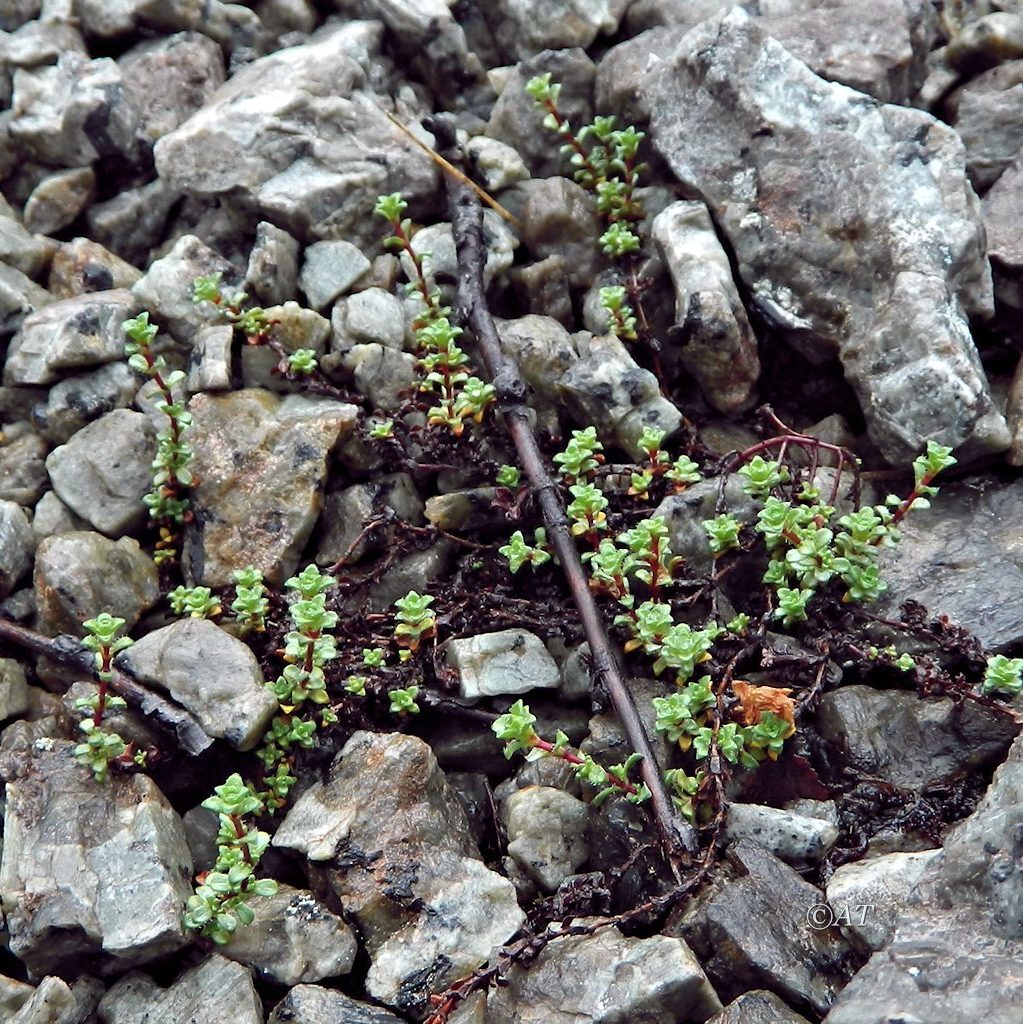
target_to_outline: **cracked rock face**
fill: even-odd
[[[987,314],[991,309],[991,285],[977,200],[965,177],[963,148],[954,132],[928,115],[906,108],[880,105],[861,94],[818,78],[739,9],[697,25],[648,77],[646,98],[652,111],[653,142],[681,181],[701,194],[734,254],[740,274],[759,313],[811,358],[838,357],[862,405],[871,438],[891,462],[908,460],[930,439],[996,452],[1008,446],[1008,433],[1001,415],[994,409],[966,318],[967,313]]]
[[[74,743],[42,740],[31,748],[6,754],[0,763],[7,794],[0,887],[12,950],[38,977],[50,971],[78,972],[89,959],[102,952],[127,964],[140,964],[185,945],[181,922],[182,909],[191,889],[192,864],[181,821],[151,779],[142,774],[112,775],[101,789],[90,773],[72,758]]]

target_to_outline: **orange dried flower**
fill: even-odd
[[[743,725],[756,725],[765,712],[771,712],[791,726],[790,736],[795,730],[794,713],[794,702],[789,694],[793,691],[789,688],[780,688],[769,686],[756,686],[740,680],[734,680],[731,684],[732,691],[740,702],[740,717]]]

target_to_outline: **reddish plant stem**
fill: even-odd
[[[653,813],[668,859],[677,873],[679,865],[689,866],[699,845],[695,829],[677,815],[659,769],[655,755],[615,654],[569,527],[559,490],[547,469],[532,431],[526,401],[527,387],[516,366],[503,355],[500,340],[486,302],[482,275],[485,259],[480,205],[470,190],[449,180],[448,185],[454,238],[459,265],[459,303],[463,319],[471,326],[484,364],[495,385],[502,415],[545,521],[549,540],[556,552],[589,643],[596,677],[603,683],[634,751],[641,755],[640,774],[651,795]]]
[[[554,744],[537,736],[533,741],[533,746],[572,765],[582,765],[587,763],[585,759],[567,750],[558,751]],[[638,791],[637,787],[626,780],[622,780],[608,772],[607,777],[608,783],[628,794],[635,795]]]

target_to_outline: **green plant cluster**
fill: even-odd
[[[256,869],[269,843],[268,834],[246,823],[244,818],[262,811],[262,802],[236,772],[201,805],[217,814],[219,819],[218,855],[213,869],[201,876],[200,884],[187,902],[184,918],[184,926],[205,936],[218,945],[227,944],[239,925],[251,925],[255,915],[248,902],[252,896],[267,898],[276,894],[279,885],[273,879],[256,877]]]
[[[557,105],[562,85],[552,81],[550,72],[529,80],[524,88],[544,114],[543,125],[563,137],[562,152],[570,158],[576,181],[595,195],[597,210],[606,227],[599,239],[601,250],[614,261],[636,254],[641,249],[641,240],[632,227],[644,218],[642,204],[636,194],[640,175],[647,167],[638,161],[638,151],[645,134],[630,126],[618,130],[614,116],[598,116],[576,132]],[[607,313],[609,330],[622,340],[636,340],[636,316],[627,301],[624,286],[616,285],[600,289],[600,303]]]
[[[142,498],[152,519],[160,525],[160,537],[153,557],[158,565],[176,558],[177,536],[171,524],[182,524],[186,519],[191,504],[186,494],[194,481],[188,467],[194,452],[184,436],[192,424],[191,414],[187,411],[183,400],[174,398],[173,389],[184,380],[185,374],[179,370],[169,371],[163,356],[153,354],[153,344],[159,329],[150,323],[147,311],[122,323],[128,339],[125,350],[130,368],[152,380],[161,393],[155,408],[167,417],[168,426],[159,432],[157,439],[157,453],[152,465],[154,472],[152,490]]]
[[[265,594],[266,590],[262,573],[250,565],[243,569],[234,571],[233,576],[235,584],[236,596],[231,605],[231,609],[243,635],[252,632],[263,632],[265,628],[265,621],[269,608],[269,602]]]
[[[996,655],[988,659],[983,680],[981,684],[981,692],[987,696],[995,695],[1015,697],[1023,690],[1023,658],[1010,658],[1003,655]]]
[[[629,777],[631,771],[641,758],[639,754],[632,754],[622,763],[605,768],[589,755],[572,749],[566,734],[559,729],[553,742],[542,739],[533,728],[536,718],[520,698],[492,724],[492,729],[499,740],[504,742],[504,754],[509,759],[521,751],[529,762],[544,757],[555,757],[571,764],[578,779],[599,790],[593,802],[597,806],[614,793],[621,793],[628,801],[639,804],[649,798],[650,792],[645,785],[632,782]]]
[[[409,294],[418,295],[423,308],[413,325],[421,378],[418,390],[431,396],[436,403],[427,412],[427,424],[446,426],[456,436],[461,436],[468,421],[480,423],[489,407],[497,400],[494,386],[469,373],[469,356],[456,342],[463,331],[449,320],[451,310],[443,304],[439,290],[430,288],[424,268],[424,254],[417,253],[412,244],[412,221],[402,216],[407,204],[399,193],[379,197],[374,211],[388,222],[393,233],[384,240],[385,247],[404,253],[412,264],[414,278],[407,286]]]
[[[82,623],[87,635],[81,640],[82,646],[94,653],[94,671],[99,684],[97,693],[75,701],[75,710],[87,713],[78,727],[86,739],[74,748],[73,755],[78,762],[91,769],[97,782],[103,782],[107,779],[111,763],[128,764],[143,764],[146,758],[143,751],[133,756],[130,747],[119,735],[102,725],[107,710],[126,707],[124,699],[108,691],[113,677],[112,662],[117,653],[131,646],[133,642],[130,638],[118,635],[125,624],[125,620],[103,612]]]
[[[205,586],[187,587],[180,585],[166,594],[172,610],[175,614],[195,618],[205,619],[220,615],[222,608],[219,600],[212,592],[210,588]]]

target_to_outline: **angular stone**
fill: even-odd
[[[516,59],[522,60],[545,50],[554,50],[575,47],[588,48],[600,33],[611,34],[615,32],[628,4],[627,0],[497,0],[493,14],[496,21],[495,36],[500,45]]]
[[[970,21],[949,42],[946,59],[953,68],[964,73],[975,74],[1002,62],[1014,60],[1023,56],[1023,18],[1018,10],[997,10]]]
[[[622,447],[633,459],[643,458],[638,442],[644,428],[662,429],[668,437],[680,427],[683,418],[677,408],[662,396],[655,375],[638,365],[624,344],[618,338],[609,335],[593,337],[576,362],[557,383],[562,399],[583,425],[594,425],[603,441]]]
[[[134,315],[140,307],[129,291],[118,289],[94,293],[51,303],[26,317],[19,331],[12,340],[4,368],[4,382],[10,384],[48,384],[59,378],[61,372],[96,366],[124,358],[123,320]]]
[[[828,903],[845,935],[866,949],[873,951],[882,950],[892,937],[912,891],[928,866],[938,854],[938,850],[913,853],[893,853],[839,866],[829,880],[826,889]]]
[[[125,260],[141,266],[148,262],[150,251],[163,240],[169,214],[181,197],[181,193],[160,179],[135,188],[124,190],[105,202],[92,205],[86,214],[90,237],[108,248]]]
[[[0,261],[0,337],[7,337],[18,329],[28,315],[52,302],[53,298],[48,291],[40,287],[23,273]]]
[[[823,695],[818,718],[820,733],[846,768],[917,793],[940,780],[948,780],[965,770],[975,770],[999,761],[1020,728],[1012,716],[970,701],[958,707],[950,698],[919,698],[914,692],[875,689],[854,684]]]
[[[152,487],[152,468],[156,432],[145,414],[126,409],[117,409],[84,427],[49,455],[46,464],[54,490],[66,505],[99,532],[117,538],[140,525],[148,515],[142,498]]]
[[[464,699],[478,700],[483,697],[507,694],[521,694],[537,688],[556,688],[560,683],[560,674],[556,663],[539,638],[524,629],[509,629],[465,638],[453,639],[447,643],[447,657],[459,675],[459,692]]]
[[[231,386],[232,377],[231,370],[234,329],[231,324],[209,326],[199,330],[192,339],[192,351],[189,358],[186,384],[189,392],[228,390]]]
[[[396,296],[380,288],[370,288],[337,301],[331,312],[332,335],[331,352],[344,353],[357,344],[368,343],[377,343],[389,348],[402,349],[406,333],[404,309],[401,300]]]
[[[349,551],[362,532],[366,521],[374,515],[391,509],[400,519],[417,526],[422,520],[423,503],[409,474],[400,473],[381,476],[372,482],[355,485],[326,495],[320,519],[321,536],[315,560],[319,564],[333,564],[347,554],[349,563],[359,561],[368,554],[381,551],[386,542],[383,536],[366,535]]]
[[[39,616],[38,630],[51,637],[63,632],[79,637],[82,621],[105,611],[125,619],[130,631],[143,612],[155,604],[160,596],[157,570],[151,558],[142,551],[137,541],[128,537],[113,541],[97,533],[83,531],[64,533],[44,539],[36,551],[34,584]]]
[[[350,433],[356,420],[356,408],[329,400],[292,396],[281,399],[263,390],[243,390],[222,396],[198,395],[189,404],[194,418],[193,469],[200,483],[192,491],[196,517],[186,533],[184,560],[189,577],[210,586],[226,586],[232,582],[231,572],[251,564],[262,571],[272,585],[278,585],[293,573],[319,513],[327,458],[335,443]]]
[[[570,284],[576,287],[589,285],[604,262],[597,240],[602,232],[592,197],[573,181],[563,177],[550,177],[530,184],[522,217],[523,240],[534,259],[543,259],[556,253],[562,257]]]
[[[738,9],[702,24],[684,37],[674,54],[651,71],[645,93],[653,113],[653,142],[680,179],[710,206],[734,253],[740,274],[760,315],[814,359],[838,355],[863,407],[870,436],[890,461],[901,462],[915,455],[929,438],[956,446],[971,441],[975,450],[998,451],[1009,445],[1003,419],[994,408],[964,314],[990,312],[991,292],[975,198],[964,177],[964,152],[955,134],[926,114],[901,107],[878,105],[815,76]]]
[[[90,166],[66,170],[45,178],[33,191],[26,203],[24,213],[25,224],[28,230],[46,235],[54,234],[72,222],[90,202],[95,184],[95,174]]]
[[[15,502],[0,499],[0,599],[7,597],[15,588],[22,577],[30,568],[35,545],[35,540],[31,523],[23,508]]]
[[[31,234],[13,216],[0,216],[0,259],[9,266],[31,277],[37,277],[43,273],[55,250],[56,244],[52,240]]]
[[[370,262],[360,249],[345,240],[316,242],[306,248],[298,282],[310,306],[321,312],[332,303],[370,269]]]
[[[495,989],[488,999],[486,1024],[610,1024],[622,1020],[639,1020],[653,1024],[673,1024],[680,1020],[703,1022],[722,1006],[694,954],[683,940],[658,934],[648,938],[627,938],[611,926],[592,935],[558,938],[547,944],[530,968],[515,966],[507,973],[508,984]]]
[[[656,216],[652,226],[652,235],[662,253],[673,281],[675,292],[675,332],[682,345],[680,358],[683,365],[696,379],[709,403],[719,411],[728,413],[742,409],[752,401],[760,370],[757,343],[732,277],[731,264],[716,234],[707,209],[701,202],[671,204]]]
[[[508,836],[508,853],[525,872],[546,892],[554,892],[565,878],[577,871],[589,857],[585,835],[588,817],[586,804],[562,790],[543,786],[532,786],[516,790],[503,804],[502,813]]]
[[[4,721],[22,714],[28,709],[29,704],[27,680],[23,669],[17,661],[7,658],[0,658],[0,721]]]
[[[529,177],[529,173],[520,155],[511,147],[495,139],[491,139],[485,136],[475,136],[466,143],[466,153],[483,179],[484,187],[491,193],[497,192]]]
[[[343,976],[350,971],[357,951],[356,938],[352,930],[342,918],[333,913],[308,891],[281,884],[275,896],[253,900],[251,905],[256,917],[251,924],[238,929],[222,953],[229,958],[252,967],[258,976],[275,984],[290,986]]]
[[[53,976],[45,977],[27,1001],[12,1018],[8,1018],[9,1024],[63,1024],[70,1020],[81,1019],[75,1012],[77,1008],[77,1002],[71,989],[65,981]]]
[[[548,317],[531,314],[514,320],[497,320],[497,326],[503,353],[515,362],[523,377],[536,394],[547,403],[557,404],[559,398],[558,383],[578,361],[579,354],[568,331],[558,321]]]
[[[854,952],[835,927],[821,928],[812,924],[814,909],[825,902],[823,893],[761,847],[743,840],[730,848],[729,858],[741,874],[731,880],[723,880],[700,901],[684,910],[682,918],[668,928],[688,940],[722,995],[736,995],[752,986],[768,988],[799,1006],[806,1006],[818,1014],[825,1014],[852,971]]]
[[[820,861],[828,854],[838,838],[839,829],[829,821],[805,816],[778,808],[756,804],[732,803],[728,805],[727,824],[727,836],[732,842],[745,839],[761,845],[781,859],[797,867]]]
[[[100,1002],[99,1015],[104,1024],[197,1024],[263,1024],[264,1018],[261,1003],[249,969],[212,953],[208,958],[181,974],[169,988],[162,989],[145,974],[130,973],[113,985]]]
[[[303,984],[295,986],[274,1008],[266,1024],[336,1024],[340,1021],[350,1024],[400,1024],[402,1019],[386,1010],[370,1004],[359,1002],[340,992],[314,985]]]
[[[88,526],[78,516],[74,515],[52,490],[46,492],[36,505],[32,521],[32,529],[36,543],[41,542],[46,537],[60,533],[85,530]]]
[[[148,310],[156,320],[167,327],[179,340],[186,341],[198,330],[219,318],[215,308],[209,303],[194,303],[193,298],[193,283],[197,277],[219,272],[223,275],[223,284],[226,289],[236,290],[237,275],[229,262],[192,234],[179,237],[167,255],[150,265],[144,276],[132,287],[132,294],[139,308]]]
[[[371,214],[376,196],[401,189],[411,201],[433,193],[438,173],[427,156],[393,128],[375,97],[361,91],[368,71],[358,62],[360,55],[375,52],[380,38],[381,26],[356,22],[327,28],[304,45],[284,49],[249,64],[232,76],[190,120],[158,141],[154,155],[159,176],[174,189],[208,195],[229,194],[302,239],[345,238],[357,243],[378,244],[380,230]]]
[[[138,114],[137,137],[148,146],[176,128],[199,110],[225,79],[224,59],[221,49],[210,37],[193,32],[181,32],[166,38],[146,41],[131,48],[118,59],[125,92]]]
[[[438,991],[487,960],[491,947],[506,941],[520,926],[524,918],[515,901],[513,885],[481,864],[463,809],[426,743],[407,735],[356,732],[335,759],[324,783],[316,783],[300,796],[273,838],[273,845],[303,853],[313,862],[325,863],[327,881],[346,909],[357,919],[372,962],[366,985],[371,996],[404,1010],[421,1009],[430,993]]]
[[[273,695],[264,685],[259,664],[247,645],[208,620],[187,618],[150,632],[118,656],[118,664],[145,683],[165,690],[179,703],[193,713],[206,733],[216,738],[223,738],[238,750],[250,750],[261,738],[278,706]]]
[[[967,83],[953,98],[955,117],[953,124],[966,149],[967,171],[978,192],[985,192],[1012,163],[1023,144],[1023,129],[1019,126],[1023,113],[1023,60],[1016,60],[990,70]]]
[[[0,1013],[5,1014],[5,1019],[10,1020],[21,1007],[31,998],[34,991],[33,986],[6,976],[0,976]]]
[[[137,124],[137,114],[125,95],[120,69],[112,59],[102,58],[90,61],[82,53],[62,53],[56,65],[35,70],[16,70],[14,77],[14,115],[8,129],[12,137],[31,155],[45,163],[68,167],[81,167],[105,156],[122,156],[130,151]]]
[[[778,996],[766,990],[756,990],[742,994],[707,1022],[709,1024],[809,1024],[805,1017],[792,1011]]]
[[[1015,1024],[1023,1010],[1023,877],[1020,866],[1020,837],[1023,832],[1023,740],[1018,739],[971,816],[947,833],[943,849],[933,857],[896,920],[894,936],[882,951],[876,952],[842,993],[827,1019],[827,1024],[858,1024],[895,1018],[950,1022],[980,1019],[998,1024]]]
[[[393,412],[399,408],[403,400],[400,393],[414,384],[419,377],[416,358],[410,353],[373,343],[355,345],[344,355],[342,365],[353,377],[357,389],[368,398],[373,406],[382,412]]]
[[[425,518],[432,524],[442,530],[474,530],[488,525],[497,526],[508,522],[504,510],[494,504],[498,490],[493,487],[480,487],[433,496],[426,501],[424,512]]]
[[[45,403],[38,404],[32,411],[32,424],[48,442],[58,445],[63,444],[84,427],[115,409],[125,409],[132,404],[139,385],[139,378],[128,366],[126,362],[113,362],[88,373],[64,379],[49,389]],[[150,448],[150,463],[155,445],[155,439]]]
[[[945,485],[930,510],[915,510],[899,525],[902,537],[898,546],[882,554],[881,577],[889,584],[880,609],[881,614],[895,615],[901,602],[912,599],[925,605],[933,614],[947,614],[952,621],[971,629],[987,649],[1006,650],[1023,639],[1023,608],[1003,597],[1023,586],[1023,518],[1023,481],[1015,480],[1006,484],[993,480],[984,480],[979,488],[960,484]]]
[[[82,237],[63,244],[57,249],[51,265],[48,286],[55,298],[62,299],[75,297],[89,292],[106,291],[116,289],[129,289],[142,276],[140,271],[99,244]]]
[[[16,502],[27,507],[31,506],[41,497],[47,486],[47,478],[45,463],[48,447],[41,437],[30,430],[12,439],[7,443],[0,442],[0,500]]]
[[[259,302],[270,305],[283,303],[294,298],[297,286],[299,242],[286,231],[267,221],[262,221],[257,225],[255,238],[246,273],[245,286]]]
[[[7,800],[0,879],[12,951],[38,976],[49,971],[80,970],[82,958],[102,952],[128,965],[142,963],[186,945],[180,917],[191,888],[191,864],[181,821],[154,783],[144,774],[112,774],[101,788],[89,771],[74,760],[72,743],[58,741],[5,755],[0,766],[6,781]]]
[[[326,342],[330,334],[330,323],[324,316],[293,301],[289,301],[280,306],[266,307],[265,312],[269,321],[273,323],[273,334],[284,353],[292,353],[301,348],[311,350],[318,359],[323,354]],[[298,386],[285,380],[275,371],[281,359],[269,346],[242,345],[241,350],[242,381],[245,387],[263,387],[273,391],[290,393],[298,390]]]
[[[424,273],[431,285],[450,285],[458,281],[458,264],[450,222],[442,222],[425,227],[415,233],[412,239],[412,248],[422,259]],[[482,221],[483,239],[486,254],[483,272],[484,285],[488,286],[494,278],[503,275],[511,266],[518,240],[501,217],[494,210],[484,210]],[[415,273],[411,259],[406,253],[401,253],[401,261],[407,277],[413,280]]]
[[[996,296],[999,300],[1015,309],[1023,308],[1023,200],[1023,159],[1017,158],[1001,175],[983,198],[982,207],[988,242],[988,253],[992,266]]]

